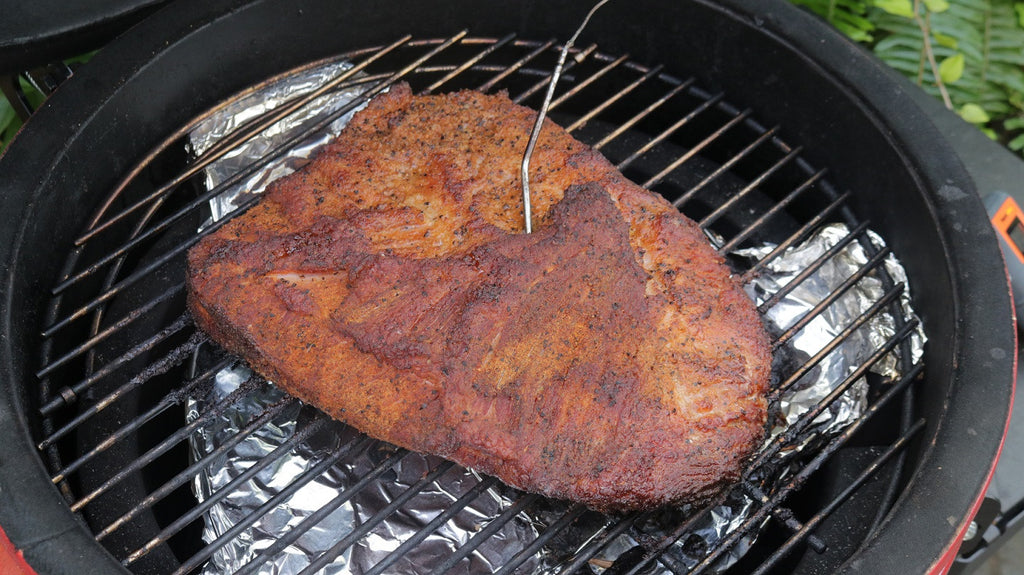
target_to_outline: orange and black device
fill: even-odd
[[[1002,236],[1002,240],[1007,243],[1017,261],[1024,264],[1024,214],[1014,199],[1007,195],[1000,194],[1002,201],[991,219],[998,233]]]
[[[1024,213],[1014,198],[1005,193],[997,192],[985,197],[986,207],[1000,240],[1000,246],[1004,256],[1013,294],[1015,310],[1019,329],[1024,328],[1024,273]]]

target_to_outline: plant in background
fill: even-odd
[[[885,62],[937,97],[964,119],[980,128],[990,137],[1000,141],[1015,151],[1024,153],[1024,2],[1003,0],[790,0],[819,14],[852,39],[868,46]]]
[[[4,95],[0,93],[0,153],[4,150],[21,127],[23,123]],[[17,80],[22,91],[28,101],[29,107],[33,110],[37,109],[46,98],[24,75],[19,75]],[[86,62],[95,55],[97,51],[92,51],[64,60],[64,64],[68,66],[73,70],[82,63]]]
[[[0,153],[4,150],[8,144],[14,137],[22,125],[22,121],[6,98],[0,95]],[[20,86],[28,101],[30,106],[35,109],[44,101],[45,96],[41,93],[25,79],[19,75]]]

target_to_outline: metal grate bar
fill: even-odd
[[[318,98],[342,86],[351,78],[379,59],[411,40],[411,35],[406,35],[395,42],[383,48],[311,92],[296,97],[292,100],[246,122],[215,143],[190,165],[188,171],[192,172],[186,178],[196,174],[202,169],[223,156],[229,151],[258,135],[276,123],[306,106]],[[185,179],[179,179],[179,185]]]
[[[511,519],[539,497],[532,494],[527,494],[519,497],[515,503],[507,509],[496,519],[490,522],[481,530],[476,533],[464,544],[447,557],[431,571],[431,575],[442,575],[450,570],[455,565],[463,560],[501,527],[508,523]]]
[[[814,470],[818,469],[821,465],[852,438],[865,424],[894,398],[901,395],[914,380],[923,370],[923,366],[919,365],[913,370],[904,376],[874,403],[868,407],[862,417],[851,424],[825,446],[808,466],[815,465]],[[637,575],[655,559],[661,555],[689,530],[685,529],[677,529],[669,536],[665,538],[625,575]],[[736,535],[738,539],[766,518],[766,514],[758,521],[750,521],[734,531],[732,535]],[[820,520],[815,522],[813,518],[805,523],[804,530],[811,531],[806,527],[812,523],[816,525]]]
[[[818,171],[779,201],[764,213],[756,218],[753,222],[725,244],[717,250],[721,254],[728,253],[748,238],[770,219],[780,213],[801,195],[805,191],[809,189],[821,179],[827,171],[823,169]]]
[[[531,61],[554,45],[555,40],[551,39],[536,48],[516,62],[506,68],[490,80],[479,86],[477,90],[481,92],[486,92],[492,88],[499,82],[517,71],[523,66]]]
[[[692,571],[690,575],[697,575],[703,572],[713,565],[713,563],[738,542],[743,533],[764,520],[765,516],[770,509],[781,504],[791,493],[798,490],[806,481],[835,450],[830,450],[819,453],[810,464],[804,467],[791,479],[773,495],[768,504],[764,505],[743,522],[742,526],[722,540]],[[922,418],[900,438],[903,445],[925,426]],[[840,438],[845,437],[845,433],[831,443],[841,445]]]
[[[869,223],[865,221],[856,227],[804,269],[788,283],[782,287],[758,307],[758,312],[763,314],[769,309],[777,305],[779,301],[809,277],[819,270],[827,261],[844,249],[864,233]]]
[[[783,382],[771,392],[770,399],[775,400],[780,394],[788,389],[808,373],[829,354],[845,341],[857,330],[873,318],[881,311],[903,293],[904,285],[901,283],[896,285],[865,311],[853,322],[839,333],[827,344],[813,356],[806,361],[792,374]]]
[[[420,543],[497,482],[494,477],[486,477],[454,502],[422,528],[364,574],[365,575],[379,575],[403,556]],[[533,501],[537,496],[526,496],[520,498],[510,508],[518,506],[520,511],[523,506],[519,504],[527,500]]]
[[[649,188],[659,183],[669,174],[716,140],[727,131],[733,127],[739,124],[751,114],[751,110],[747,109],[731,119],[717,130],[671,163],[655,175],[642,184],[642,187]],[[678,200],[672,203],[678,208],[679,205]]]
[[[369,89],[358,98],[327,115],[308,129],[289,138],[285,142],[263,155],[260,160],[251,163],[200,197],[208,199],[217,195],[265,166],[291,149],[310,133],[322,130],[334,121],[384,90],[396,81],[412,72],[423,63],[450,46],[466,35],[466,31],[462,31],[415,61],[391,75],[384,81]],[[130,248],[187,214],[201,202],[194,200],[174,214],[113,251],[96,263],[55,287],[53,291],[55,295],[118,257]],[[124,210],[89,233],[98,233],[134,208]],[[64,323],[59,322],[46,330],[51,333]],[[147,197],[134,205],[140,205],[152,200]],[[78,311],[67,319],[77,319]],[[109,299],[109,290],[97,300],[105,296]]]
[[[680,538],[691,530],[696,521],[718,506],[722,504],[727,497],[727,493],[722,493],[708,504],[698,511],[692,514],[687,520],[677,527],[670,533],[661,539],[657,546],[647,551],[641,561],[632,567],[628,573],[632,574],[638,573],[653,560],[661,560],[665,552]],[[665,562],[674,573],[678,569],[673,563]]]
[[[58,482],[62,480],[99,454],[113,446],[172,405],[179,403],[185,398],[188,393],[206,381],[214,377],[219,370],[233,363],[234,359],[225,359],[199,376],[192,379],[183,386],[170,392],[162,398],[160,402],[141,415],[133,419],[107,436],[104,440],[60,470],[53,482]]]
[[[36,377],[43,378],[72,359],[91,349],[101,342],[123,329],[162,303],[167,301],[182,291],[184,284],[180,283],[173,286],[155,298],[134,309],[112,324],[51,362],[36,372]]]
[[[274,123],[298,110],[324,94],[334,89],[378,59],[409,41],[412,36],[405,36],[392,44],[383,48],[319,88],[307,94],[299,96],[292,101],[253,119],[239,127],[196,159],[186,170],[147,196],[124,209],[101,224],[97,221],[93,222],[89,230],[74,242],[80,246],[132,212],[166,194],[238,145],[258,134]],[[139,174],[138,170],[133,170],[120,182],[98,213],[106,212],[125,187]],[[144,166],[153,161],[154,153],[137,165]]]
[[[246,177],[265,167],[267,163],[284,153],[309,134],[324,128],[332,122],[363,102],[368,94],[380,92],[394,74],[370,77],[382,79],[382,83],[375,86],[348,105],[331,113],[309,128],[289,139],[279,146],[271,150],[258,161],[248,165],[213,188],[195,198],[161,221],[149,227],[140,234],[136,234],[123,244],[75,275],[64,280],[51,290],[54,295],[58,294],[122,256],[130,249],[166,229],[176,221],[190,213],[196,208],[206,203]],[[154,193],[138,202],[139,207],[157,198]],[[219,223],[204,230],[205,235],[211,233],[223,223]],[[369,77],[350,83],[356,85],[369,82]],[[243,206],[238,206],[232,213],[243,210]],[[97,228],[93,231],[98,233],[101,229]],[[137,209],[133,205],[129,210]]]
[[[277,461],[302,441],[307,439],[326,425],[329,420],[326,416],[321,416],[309,424],[295,431],[291,437],[233,479],[212,495],[188,510],[160,533],[160,537],[165,540],[196,519],[204,512],[215,504],[219,503],[237,487],[250,479],[259,472]],[[95,540],[101,541],[136,516],[145,508],[141,503],[111,523],[96,535]]]
[[[281,458],[286,452],[322,427],[328,420],[325,416],[314,422],[302,430],[298,431],[288,440],[237,477],[224,486],[210,497],[189,510],[165,528],[144,547],[146,553],[159,544],[166,541],[184,527],[197,519],[208,509],[221,501],[243,483],[247,481],[260,471]],[[346,446],[349,450],[358,440],[353,440]],[[338,458],[347,452],[343,449],[337,453]],[[367,442],[370,440],[364,437],[362,441]]]
[[[637,113],[614,130],[605,136],[593,146],[593,149],[599,150],[613,140],[630,129],[636,124],[658,109],[672,98],[695,83],[692,77],[675,86],[662,96]],[[721,93],[711,98],[719,100],[725,95]]]
[[[341,458],[351,453],[360,454],[373,440],[364,436],[345,445],[305,472],[264,503],[252,513],[248,515],[204,547],[180,566],[172,575],[182,575],[199,566],[224,545],[236,537],[258,519],[274,508],[283,503],[301,488],[321,475]],[[165,541],[159,535],[124,560],[122,564],[127,567]]]
[[[625,54],[606,65],[580,82],[576,82],[572,87],[559,97],[553,100],[549,106],[548,111],[553,110],[566,101],[616,68],[628,60],[628,54]]]
[[[699,222],[700,227],[707,227],[716,221],[737,203],[763,184],[766,180],[791,161],[803,150],[798,146],[792,150],[759,175],[736,193],[732,195],[724,202]],[[692,197],[693,188],[683,195]],[[682,196],[679,203],[687,201]]]
[[[249,393],[257,380],[255,375],[241,385],[229,395],[195,419],[165,438],[159,443],[123,468],[94,490],[71,505],[71,511],[77,512],[132,473],[141,469],[165,453],[172,447],[184,439],[215,415],[228,406],[242,398]],[[263,413],[265,414],[272,409],[280,410],[284,408],[288,402],[297,401],[292,398],[286,398]],[[245,432],[237,435],[246,435],[256,430],[257,427],[247,427]],[[256,421],[263,418],[262,414]]]
[[[45,416],[51,414],[59,408],[75,402],[81,393],[126,363],[149,351],[175,334],[191,325],[192,321],[191,316],[185,313],[159,332],[110,361],[84,379],[69,387],[63,387],[57,396],[40,408],[40,413]]]
[[[475,56],[469,59],[442,78],[432,84],[420,93],[425,94],[432,92],[488,56],[511,41],[517,36],[514,32],[505,36],[496,42],[490,45]]]
[[[776,349],[794,336],[810,322],[855,285],[869,273],[875,270],[892,251],[887,245],[884,249],[880,250],[855,272],[848,277],[836,288],[791,326],[772,343],[773,350]]]
[[[68,315],[46,328],[42,333],[43,337],[49,338],[57,332],[101,306],[112,298],[139,281],[148,278],[161,267],[165,265],[197,243],[204,237],[223,227],[231,218],[225,217],[213,223],[201,232],[196,234],[115,284],[106,288],[103,292]],[[186,215],[199,204],[204,203],[217,194],[204,194],[198,199],[194,200],[189,204],[127,243],[127,247],[118,248],[126,251],[135,246],[137,241],[142,241],[151,233],[161,231]],[[236,207],[229,215],[243,212],[257,202],[260,196],[252,196]],[[102,268],[94,264],[95,271]]]
[[[756,149],[766,141],[772,138],[779,131],[779,126],[775,126],[760,135],[743,149],[732,156],[711,173],[689,189],[688,194],[694,194],[698,192],[706,186],[731,169],[740,161],[748,156]]]
[[[589,563],[591,559],[613,541],[625,532],[639,520],[648,516],[653,512],[634,512],[616,520],[613,527],[604,531],[599,537],[591,541],[575,555],[573,561],[558,575],[568,575],[574,573]]]
[[[647,179],[641,186],[649,189],[652,186],[656,185],[675,170],[687,162],[692,158],[701,150],[707,147],[713,143],[731,128],[735,126],[747,118],[751,115],[751,109],[744,109],[739,115],[734,117],[713,133],[689,149],[661,171]],[[678,209],[686,200],[688,194],[684,193],[671,204]]]
[[[304,519],[275,541],[275,543],[265,549],[256,557],[237,571],[235,575],[242,575],[253,572],[260,567],[271,557],[290,545],[301,536],[348,501],[371,482],[391,468],[409,453],[406,449],[398,449],[390,456],[376,466],[368,473]]]
[[[782,447],[793,441],[808,427],[813,423],[815,419],[858,380],[876,363],[895,348],[919,323],[916,319],[907,323],[881,346],[875,350],[873,354],[812,408],[806,412],[784,432],[779,435],[748,464],[748,470],[757,470],[780,451]]]
[[[779,256],[796,243],[803,240],[823,223],[840,207],[846,202],[850,195],[849,190],[840,195],[821,211],[799,228],[796,232],[792,234],[784,241],[775,247],[768,255],[754,263],[752,267],[744,273],[741,279],[742,283],[746,283],[753,277],[760,272],[763,267]]]
[[[274,417],[278,415],[287,408],[297,403],[297,398],[285,397],[270,406],[237,433],[202,458],[198,459],[155,490],[134,506],[132,510],[126,515],[129,519],[151,506],[191,479],[198,471],[226,453],[247,437],[264,426]]]
[[[583,506],[576,504],[565,512],[559,519],[546,529],[544,533],[528,546],[520,551],[511,559],[505,563],[502,567],[495,575],[503,575],[510,573],[529,558],[535,555],[544,545],[586,511]]]
[[[877,472],[896,455],[903,451],[908,445],[910,440],[924,425],[925,421],[921,419],[904,435],[891,445],[855,478],[847,488],[815,515],[812,519],[807,521],[801,529],[791,537],[755,570],[752,575],[763,575],[781,559],[786,556],[801,542],[825,519],[844,503]]]
[[[659,74],[663,68],[663,65],[658,65],[639,78],[638,78],[593,109],[582,116],[564,129],[568,132],[571,133],[580,128],[587,122],[619,100],[630,93],[638,87]]]
[[[540,80],[518,96],[511,100],[515,103],[520,105],[523,101],[549,85],[553,73],[548,73]],[[563,74],[572,69],[596,51],[598,45],[592,44],[583,50],[576,53],[571,60],[566,63],[562,70]]]
[[[626,168],[642,155],[655,147],[690,122],[700,114],[713,107],[720,101],[723,95],[719,94],[708,100],[703,101],[687,114],[665,129],[616,165],[616,169],[622,171]],[[638,116],[646,111],[646,109],[637,114]]]
[[[437,466],[428,474],[406,489],[397,497],[367,520],[340,540],[299,573],[299,575],[312,575],[329,564],[345,550],[383,521],[388,516],[421,492],[430,484],[453,467],[454,463],[446,461]]]
[[[37,447],[42,450],[48,447],[86,420],[107,407],[124,395],[139,387],[155,376],[165,373],[170,369],[184,361],[191,353],[206,341],[206,337],[199,334],[193,334],[189,341],[179,346],[157,361],[152,363],[116,389],[78,414],[69,422],[42,440]]]
[[[794,533],[798,532],[805,526],[795,516],[790,508],[779,505],[771,508],[770,513],[771,517],[780,522]],[[763,492],[761,488],[749,481],[743,481],[741,486],[748,496],[754,500],[761,502],[762,505],[767,505],[769,501],[769,497]],[[827,545],[815,535],[810,534],[807,539],[810,547],[816,552],[820,554],[824,553],[827,549]]]

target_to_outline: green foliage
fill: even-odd
[[[875,6],[890,14],[902,17],[913,18],[914,14],[914,10],[913,3],[909,0],[875,0]]]
[[[960,107],[958,112],[963,119],[969,123],[983,125],[991,121],[991,117],[986,113],[984,109],[977,105],[972,103],[967,103]]]
[[[962,77],[965,66],[965,59],[962,53],[958,52],[944,59],[939,66],[939,76],[941,80],[947,84],[955,83]]]
[[[870,47],[880,58],[937,97],[967,120],[1016,151],[1024,152],[1024,3],[1010,0],[792,0],[822,16],[851,38]]]
[[[22,121],[17,115],[12,106],[4,96],[0,93],[0,154],[4,150],[22,126]],[[32,109],[37,109],[45,99],[45,96],[23,77],[19,77],[19,85],[29,104]],[[73,68],[77,65],[86,62],[97,52],[93,51],[73,57],[64,61],[69,66]]]
[[[873,38],[874,25],[866,16],[872,4],[872,0],[790,0],[796,4],[805,7],[823,17],[839,30],[854,40],[860,42],[871,42]]]
[[[2,152],[13,138],[22,125],[22,121],[17,115],[10,103],[2,96],[0,96],[0,152]],[[19,78],[21,88],[33,109],[39,106],[45,98],[41,93],[37,90],[25,79]]]

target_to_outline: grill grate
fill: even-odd
[[[287,397],[243,425],[241,433],[216,451],[188,465],[180,456],[186,439],[207,420],[257,386],[256,378],[186,424],[180,407],[189,394],[209,385],[215,373],[235,362],[196,331],[184,308],[184,253],[203,236],[218,229],[219,223],[194,233],[207,214],[209,200],[284,153],[304,135],[298,135],[209,192],[197,186],[201,170],[274,123],[327,91],[362,85],[367,99],[403,79],[426,92],[474,87],[483,91],[507,90],[518,104],[536,105],[558,51],[554,41],[474,38],[463,32],[446,39],[418,40],[406,36],[389,45],[341,55],[355,66],[325,86],[246,123],[195,160],[179,158],[184,136],[213,110],[182,127],[142,159],[107,196],[69,254],[64,276],[54,287],[39,376],[41,435],[38,444],[72,509],[83,514],[101,542],[127,567],[139,569],[143,558],[169,545],[180,564],[173,573],[193,572],[254,521],[336,463],[380,449],[380,443],[359,436],[342,445],[212,543],[200,544],[194,532],[204,512],[301,442],[341,428],[321,415],[206,501],[197,504],[186,490],[199,471],[295,401]],[[872,256],[868,263],[795,324],[772,339],[777,349],[868,274],[881,278],[887,293],[815,355],[798,366],[777,367],[772,400],[808,373],[856,331],[885,310],[895,318],[895,333],[818,405],[777,438],[748,467],[754,473],[775,454],[799,442],[814,419],[890,351],[899,349],[904,377],[880,391],[862,418],[824,445],[779,490],[765,494],[748,477],[741,486],[758,504],[754,513],[690,570],[667,552],[708,508],[679,523],[671,533],[607,561],[599,556],[620,535],[636,530],[652,512],[609,518],[562,567],[559,573],[591,572],[596,565],[617,573],[641,573],[655,562],[675,573],[701,573],[772,516],[789,530],[784,541],[763,553],[755,572],[768,572],[804,544],[822,553],[827,546],[811,532],[885,466],[896,469],[879,509],[879,520],[899,488],[899,465],[905,448],[924,423],[912,419],[912,385],[923,369],[909,362],[908,338],[917,322],[905,320],[898,300],[905,287],[893,281],[880,264],[890,251],[876,249],[846,203],[849,194],[837,194],[825,177],[779,137],[784,128],[759,125],[751,110],[739,110],[695,84],[631,62],[627,55],[608,56],[593,45],[574,51],[549,111],[554,120],[607,156],[630,178],[667,198],[710,233],[723,237],[721,253],[769,239],[779,246],[757,263],[733,261],[746,280],[827,221],[845,221],[851,232],[760,307],[764,314],[843,248],[857,242]],[[884,429],[883,451],[840,493],[801,521],[783,503],[870,423]],[[396,450],[241,570],[249,574],[407,455]],[[485,478],[370,570],[381,574],[464,507],[491,488],[496,480]],[[327,564],[452,465],[442,462],[377,516],[345,534],[305,572]],[[498,573],[513,572],[589,511],[573,504],[551,519],[533,542],[502,565]],[[512,506],[437,565],[434,574],[456,567],[502,525],[541,499],[522,493]],[[131,546],[110,543],[152,509],[160,526],[133,538]],[[144,478],[142,492],[112,505],[132,479]],[[359,104],[355,102],[316,122],[317,131]],[[130,443],[138,451],[131,459],[109,466]],[[96,511],[105,505],[117,510],[113,515]],[[877,417],[901,409],[902,417]]]

